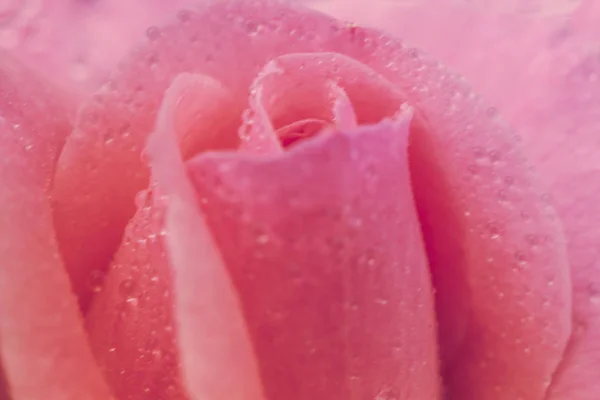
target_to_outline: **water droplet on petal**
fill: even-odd
[[[489,117],[493,117],[497,115],[498,112],[496,108],[494,107],[489,107],[486,111],[486,113]]]
[[[120,293],[124,296],[130,296],[132,293],[135,287],[133,279],[127,278],[120,283],[118,289]]]
[[[182,9],[184,10],[180,10],[177,14],[177,18],[182,22],[187,22],[191,19],[192,15],[192,13],[190,10]]]
[[[92,270],[88,278],[89,286],[91,288],[92,292],[97,293],[101,291],[102,290],[102,286],[105,275],[104,271],[98,270]]]
[[[270,240],[268,235],[266,234],[261,234],[257,236],[256,240],[257,244],[264,245],[268,243],[269,241]]]
[[[153,27],[148,28],[146,32],[146,35],[149,40],[154,41],[158,39],[161,33],[160,29],[157,27],[153,26]]]

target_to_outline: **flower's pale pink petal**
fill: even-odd
[[[362,398],[439,399],[437,352],[432,292],[427,264],[410,186],[406,149],[410,114],[404,114],[394,121],[386,120],[376,125],[325,135],[299,144],[286,153],[260,157],[243,154],[203,154],[187,163],[198,193],[199,201],[238,291],[259,362],[266,393],[269,398],[305,399],[310,398],[344,399],[354,396]]]
[[[435,5],[415,3],[410,5],[388,2],[380,8],[354,8],[345,2],[322,2],[315,5],[337,15],[378,26],[403,37],[428,50],[469,78],[477,90],[492,100],[516,128],[523,140],[527,153],[550,188],[561,219],[567,231],[574,290],[574,335],[560,372],[555,378],[550,399],[591,400],[597,397],[596,385],[600,380],[600,369],[592,367],[600,364],[600,353],[596,344],[600,329],[600,307],[594,307],[595,288],[600,285],[600,265],[591,254],[600,235],[596,228],[600,222],[600,213],[596,210],[591,189],[597,187],[600,166],[598,132],[600,128],[600,53],[598,49],[600,7],[597,1],[572,2],[571,8],[548,8],[553,2],[547,2],[544,16],[537,12],[532,15],[491,13],[487,10],[441,3]]]
[[[200,75],[183,74],[178,77],[166,93],[158,118],[157,128],[150,138],[147,148],[152,172],[152,180],[161,196],[154,200],[155,207],[165,207],[165,230],[167,247],[174,276],[175,314],[183,373],[190,396],[195,399],[236,400],[262,400],[264,397],[253,350],[237,293],[232,284],[229,273],[198,206],[196,195],[187,175],[175,135],[176,127],[174,117],[180,96],[192,86],[205,92],[214,85],[214,80]],[[201,111],[203,105],[197,104]]]
[[[497,115],[497,110],[487,106],[457,77],[417,51],[400,45],[386,38],[379,38],[370,31],[351,26],[347,32],[363,43],[363,51],[371,46],[376,48],[375,56],[368,58],[368,64],[396,85],[417,112],[410,150],[413,185],[427,244],[437,293],[440,333],[447,383],[452,396],[462,399],[498,398],[541,398],[562,355],[570,332],[571,291],[564,239],[552,209],[544,202],[543,192],[518,146],[517,139]]]
[[[9,59],[6,54],[0,54],[0,256],[2,263],[0,270],[0,354],[7,383],[13,400],[108,400],[110,395],[91,354],[78,310],[76,299],[72,292],[57,249],[48,197],[48,191],[56,159],[70,128],[68,117],[68,106],[64,99],[37,81],[33,75]]]
[[[158,398],[181,399],[187,398],[180,381],[180,359],[176,337],[177,326],[173,314],[173,277],[171,266],[165,252],[165,224],[164,209],[156,192],[141,191],[136,198],[138,210],[126,229],[123,242],[110,268],[104,286],[98,287],[91,307],[87,314],[87,327],[94,352],[117,396],[123,399],[145,399],[149,396]],[[222,110],[230,106],[230,99],[226,89],[215,80],[204,77],[179,77],[166,96],[155,136],[161,138],[166,135],[171,140],[175,140],[201,150],[221,148],[226,141],[225,137],[215,137],[214,122],[223,117]],[[168,152],[171,148],[161,139],[155,139],[151,154],[152,159],[156,159],[156,152]],[[198,359],[205,359],[207,355],[200,355]],[[160,169],[171,167],[160,164]]]

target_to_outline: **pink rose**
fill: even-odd
[[[177,12],[177,18],[147,29],[145,41],[131,48],[138,31],[185,2],[126,3],[109,0],[19,12],[8,45],[0,60],[0,260],[0,400],[223,399],[508,400],[595,400],[600,392],[600,273],[597,145],[600,75],[597,41],[599,8],[590,0],[568,10],[552,6],[525,14],[446,3],[400,4],[334,0],[296,5],[273,0],[212,1]],[[47,9],[47,19],[64,30],[34,30]],[[404,37],[447,63],[447,67],[397,37]],[[27,46],[38,35],[47,41],[35,53]],[[314,9],[380,29],[366,28],[321,14]],[[76,54],[87,46],[96,52],[84,62]],[[110,79],[98,89],[110,69]]]

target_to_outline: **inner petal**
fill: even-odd
[[[402,101],[400,95],[387,81],[365,65],[343,55],[331,53],[299,53],[282,56],[270,62],[258,76],[251,87],[250,108],[246,111],[240,133],[242,140],[242,148],[256,152],[278,151],[301,140],[315,135],[323,131],[335,129],[351,129],[360,124],[375,123],[386,117],[392,116],[398,109]]]
[[[330,125],[327,121],[316,119],[307,119],[303,120],[300,120],[280,128],[275,132],[281,144],[284,148],[288,147],[302,140],[316,135]]]

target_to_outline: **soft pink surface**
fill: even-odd
[[[5,260],[16,261],[3,269],[0,335],[4,368],[16,400],[45,398],[64,389],[71,398],[108,398],[89,354],[58,250],[84,311],[94,355],[120,399],[136,399],[153,392],[157,398],[216,398],[347,397],[353,391],[367,398],[438,399],[431,288],[420,249],[426,247],[434,287],[442,372],[450,399],[595,400],[600,389],[600,253],[600,209],[596,205],[600,183],[597,133],[600,128],[600,56],[597,43],[600,7],[591,0],[574,5],[514,1],[514,7],[497,7],[501,1],[457,2],[425,0],[418,2],[326,0],[303,3],[336,16],[382,29],[425,50],[461,74],[496,107],[489,107],[458,77],[422,53],[379,33],[267,1],[223,2],[180,13],[163,28],[148,28],[145,41],[138,39],[150,24],[161,24],[181,2],[97,0],[34,3],[4,17],[12,22],[0,29],[0,44],[71,94],[82,105],[57,166],[51,194],[55,227],[47,197],[55,162],[69,128],[69,106],[53,109],[64,100],[48,98],[11,63],[1,64],[6,102],[0,105],[7,121],[20,109],[19,135],[12,124],[0,135],[3,218]],[[28,362],[55,350],[64,349],[64,369]],[[414,107],[407,161],[401,149],[408,122],[402,102]],[[48,370],[48,382],[24,380],[31,365]],[[237,148],[240,131],[242,153],[192,156],[205,151]],[[126,52],[130,52],[106,84],[87,100]],[[402,271],[384,267],[404,263],[409,279],[393,278]],[[338,216],[343,204],[356,206],[355,212]],[[35,315],[45,334],[30,329]],[[24,290],[36,294],[17,304]],[[43,277],[32,290],[29,276]],[[422,225],[422,239],[415,229],[417,215]],[[515,136],[499,114],[517,130]],[[310,145],[302,140],[320,134]],[[61,134],[46,134],[53,125]]]
[[[0,234],[0,341],[3,370],[14,400],[110,400],[110,394],[93,360],[75,297],[71,291],[55,240],[48,194],[58,154],[70,129],[69,114],[70,102],[42,83],[29,71],[2,52],[0,59]]]
[[[496,14],[488,12],[485,1],[482,7],[457,6],[447,2],[422,2],[409,6],[394,2],[382,2],[380,7],[365,8],[364,3],[357,1],[327,1],[315,3],[316,7],[337,16],[385,29],[430,52],[465,76],[478,92],[490,99],[512,124],[522,138],[528,155],[547,186],[567,235],[574,291],[574,335],[566,358],[554,381],[549,399],[594,400],[600,391],[600,369],[591,366],[600,364],[600,348],[597,343],[600,336],[600,256],[598,252],[600,213],[596,206],[600,173],[598,132],[600,128],[600,53],[598,37],[600,30],[600,7],[597,1],[587,0],[566,7],[558,2],[529,2],[528,15]],[[560,12],[564,7],[571,12]]]
[[[153,183],[159,196],[154,198],[153,207],[164,208],[165,243],[173,271],[174,304],[182,369],[189,395],[192,399],[239,400],[263,400],[262,383],[258,375],[256,359],[237,291],[234,287],[228,269],[213,238],[214,234],[210,229],[198,207],[196,194],[189,180],[176,139],[177,127],[176,119],[182,99],[191,91],[198,93],[217,95],[220,89],[218,83],[212,78],[200,75],[181,74],[177,77],[166,93],[158,117],[156,129],[150,137],[147,148]],[[198,114],[207,111],[200,100],[196,105]],[[204,99],[212,100],[214,96],[208,96]]]

